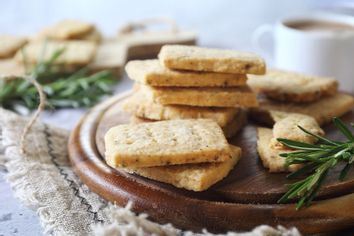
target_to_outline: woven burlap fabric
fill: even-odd
[[[60,129],[38,122],[32,128],[25,141],[26,153],[22,155],[19,147],[21,134],[28,120],[13,113],[0,108],[0,125],[1,141],[0,149],[1,153],[0,164],[6,168],[7,172],[6,177],[12,188],[15,196],[25,205],[36,211],[42,225],[44,234],[49,235],[203,235],[212,235],[207,232],[199,233],[187,232],[174,228],[171,224],[161,225],[153,222],[148,219],[146,214],[135,215],[131,210],[132,201],[124,208],[112,205],[88,189],[73,172],[68,159],[67,145],[69,133],[67,130]],[[281,227],[276,229],[266,226],[259,226],[251,232],[245,233],[228,233],[228,235],[300,235],[296,229],[287,230]]]

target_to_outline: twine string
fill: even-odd
[[[45,109],[46,101],[46,97],[42,87],[33,77],[29,76],[24,76],[23,78],[28,81],[35,86],[36,89],[39,95],[40,101],[38,106],[36,110],[33,114],[31,118],[24,128],[24,129],[21,136],[20,146],[20,150],[22,154],[25,154],[26,152],[25,147],[26,149],[25,142],[26,138],[30,131],[33,126],[38,119],[41,112]]]
[[[28,122],[25,126],[21,135],[20,142],[20,150],[21,154],[25,154],[26,152],[26,147],[25,142],[26,138],[30,131],[33,126],[38,119],[41,112],[45,109],[46,103],[46,97],[42,87],[33,77],[29,76],[23,76],[19,77],[15,76],[5,76],[7,77],[0,78],[1,80],[22,79],[27,81],[32,84],[35,88],[39,95],[39,100],[40,98],[39,104],[36,110]]]

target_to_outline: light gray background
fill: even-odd
[[[48,0],[0,0],[0,34],[30,35],[39,30],[43,27],[62,19],[69,18],[80,19],[96,23],[103,33],[109,36],[114,35],[119,27],[126,22],[154,17],[169,17],[176,20],[183,29],[196,30],[199,35],[199,44],[209,46],[237,49],[249,51],[253,50],[250,40],[252,33],[257,26],[266,23],[273,23],[278,19],[285,16],[309,13],[316,9],[334,5],[338,6],[339,1],[301,0],[292,1],[288,0],[212,0],[151,0],[147,1],[129,0],[125,1],[103,0],[64,0],[60,1]],[[4,174],[0,173],[0,235],[41,235],[41,229],[35,212],[20,205],[13,196],[10,188],[4,179]],[[70,130],[73,127],[85,110],[79,110],[66,109],[61,111],[47,112],[41,117],[45,121]],[[131,82],[125,77],[117,87],[116,93],[130,88]],[[264,55],[269,64],[273,63],[268,55]]]

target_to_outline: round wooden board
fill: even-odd
[[[177,226],[185,229],[198,230],[205,228],[214,232],[225,232],[231,230],[248,230],[261,224],[292,226],[296,226],[303,233],[320,233],[354,227],[354,171],[350,172],[346,181],[341,182],[337,180],[338,173],[337,169],[332,172],[317,200],[312,206],[299,211],[295,210],[294,204],[276,204],[277,199],[287,190],[284,186],[290,182],[285,178],[285,174],[271,174],[261,165],[256,150],[256,130],[254,124],[249,124],[233,138],[229,142],[241,147],[243,151],[242,159],[226,178],[204,192],[194,192],[176,188],[170,185],[151,180],[109,167],[103,159],[104,147],[103,137],[106,131],[111,127],[116,125],[130,122],[130,115],[120,110],[119,103],[131,94],[127,93],[112,98],[95,107],[84,116],[71,134],[69,145],[69,156],[75,170],[85,184],[94,191],[106,199],[115,202],[120,205],[124,205],[130,200],[134,202],[134,211],[139,212],[145,212],[153,219],[161,223],[172,223]],[[334,138],[340,138],[340,134],[330,125],[324,128],[328,136]],[[343,117],[344,121],[354,121],[354,115],[352,111]]]

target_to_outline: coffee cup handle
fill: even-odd
[[[273,52],[270,50],[266,50],[263,44],[262,45],[262,41],[267,34],[269,34],[273,36],[274,28],[274,26],[270,24],[265,24],[260,26],[253,32],[252,37],[252,42],[253,48],[261,53],[264,53],[266,56],[270,56],[272,59],[273,57]]]

